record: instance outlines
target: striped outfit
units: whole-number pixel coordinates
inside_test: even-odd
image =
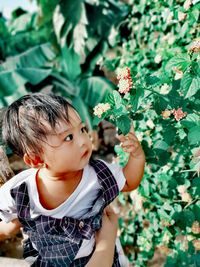
[[[92,207],[88,213],[87,219],[76,219],[65,216],[60,219],[49,216],[41,215],[35,218],[31,218],[30,213],[30,203],[26,181],[11,190],[11,194],[16,203],[18,219],[23,226],[24,233],[28,235],[29,238],[25,241],[24,248],[24,257],[32,256],[36,256],[36,261],[30,266],[35,267],[57,267],[62,266],[77,267],[81,267],[86,265],[92,255],[92,253],[88,256],[75,259],[84,238],[90,240],[95,231],[101,228],[103,210],[108,205],[116,198],[119,192],[118,186],[112,173],[106,165],[106,164],[99,160],[91,160],[90,164],[94,169],[97,175],[101,188],[97,197],[94,202]],[[117,251],[115,248],[115,253],[113,267],[120,267],[120,265]]]

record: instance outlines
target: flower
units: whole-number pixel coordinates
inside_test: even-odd
[[[109,103],[100,103],[96,106],[95,106],[93,110],[94,110],[94,115],[99,116],[97,117],[101,118],[102,114],[109,110],[111,108]]]
[[[116,72],[117,72],[117,78],[118,80],[123,79],[130,79],[131,77],[130,73],[130,69],[127,67],[123,67],[125,68],[118,68]]]
[[[194,221],[193,225],[192,223],[192,228],[191,229],[194,234],[199,234],[200,232],[200,225],[198,221]]]
[[[191,195],[187,192],[185,192],[181,194],[181,198],[183,202],[188,202],[188,203],[192,201]]]
[[[158,55],[155,56],[154,61],[155,63],[159,64],[162,60],[162,56],[158,54]]]
[[[170,90],[170,86],[169,85],[165,83],[165,84],[162,85],[160,89],[160,93],[163,94],[168,94]]]
[[[193,241],[193,246],[194,246],[196,250],[200,250],[200,239],[196,240]]]
[[[117,71],[117,78],[119,81],[118,85],[119,89],[120,94],[121,93],[124,93],[125,94],[129,92],[132,87],[132,80],[130,72],[130,68],[126,67],[122,68],[118,68]]]
[[[162,111],[162,115],[163,119],[166,119],[170,117],[171,113],[171,111],[166,109],[167,110]]]
[[[178,20],[181,21],[185,20],[187,16],[187,14],[182,12],[178,12]]]
[[[173,114],[176,121],[179,121],[183,118],[187,116],[187,112],[183,112],[182,109],[183,108],[178,108],[177,110],[173,109],[172,111],[172,115]]]
[[[188,188],[184,185],[179,185],[177,188],[178,192],[181,194],[185,193],[187,189]]]
[[[152,129],[156,126],[155,125],[153,121],[154,120],[149,119],[146,121],[146,125],[151,129]]]
[[[168,232],[165,232],[163,238],[162,239],[163,243],[168,244],[170,240],[171,236]]]
[[[192,1],[191,0],[187,0],[185,1],[183,6],[185,10],[188,10],[190,7],[192,3]]]
[[[120,93],[124,93],[124,94],[129,92],[132,87],[132,80],[128,79],[120,79],[119,81],[118,88],[119,86],[119,91]]]
[[[196,39],[198,40],[193,41],[189,49],[189,51],[196,53],[194,52],[200,52],[200,39]]]

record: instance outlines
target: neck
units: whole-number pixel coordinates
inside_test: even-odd
[[[74,172],[60,173],[50,173],[52,172],[45,168],[41,169],[40,169],[38,174],[41,179],[47,179],[51,181],[66,181],[70,182],[72,180],[74,181],[80,179],[82,176],[83,170],[73,171]]]

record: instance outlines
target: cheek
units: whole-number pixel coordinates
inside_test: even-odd
[[[91,148],[92,150],[92,142],[90,138],[88,137],[87,143],[90,150]]]

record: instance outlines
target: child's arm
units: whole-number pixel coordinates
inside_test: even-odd
[[[0,221],[0,241],[4,240],[12,236],[18,232],[21,226],[21,225],[18,219],[15,219],[11,221],[12,222],[7,223],[3,221]]]
[[[123,172],[126,179],[126,183],[122,191],[130,191],[136,189],[139,185],[143,176],[144,172],[145,160],[145,155],[140,143],[136,136],[132,126],[130,131],[128,135],[125,136],[123,135],[118,136],[118,139],[122,142],[121,146],[123,147],[124,151],[129,153],[129,159],[127,165],[123,168]]]
[[[96,237],[96,247],[94,252],[90,260],[86,266],[87,267],[110,267],[113,265],[114,251],[117,233],[118,223],[118,217],[110,207],[106,207],[102,220],[102,228],[97,232]]]

